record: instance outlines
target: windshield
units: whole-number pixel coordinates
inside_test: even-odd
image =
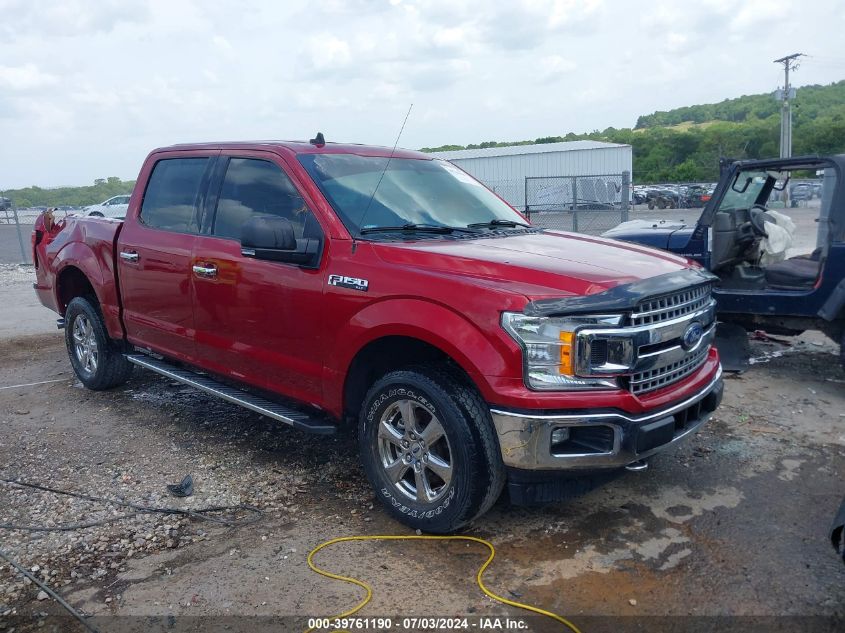
[[[738,173],[736,178],[728,188],[719,207],[720,211],[725,211],[751,208],[756,203],[758,203],[758,199],[769,177],[768,173],[764,171],[746,171]]]
[[[526,220],[480,183],[453,165],[442,160],[372,157],[349,154],[304,154],[297,157],[329,201],[349,231],[355,236],[383,227],[402,227],[408,225],[422,225],[430,227],[466,227],[471,224],[484,224],[497,221],[512,222],[523,226]]]

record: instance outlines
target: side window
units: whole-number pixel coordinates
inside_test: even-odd
[[[319,226],[289,178],[276,164],[265,160],[241,158],[232,158],[229,162],[219,195],[212,235],[239,240],[243,224],[253,216],[275,216],[287,219],[293,224],[295,236],[299,238],[306,237],[318,238],[320,234]]]
[[[140,216],[141,221],[148,226],[176,232],[198,233],[197,201],[202,181],[209,159],[205,158],[179,158],[177,159],[164,159],[157,162],[150,177],[143,200]]]

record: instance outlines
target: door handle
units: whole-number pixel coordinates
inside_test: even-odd
[[[192,268],[193,271],[196,276],[206,278],[213,278],[217,276],[217,267],[212,264],[207,265],[193,265]]]
[[[139,259],[139,253],[132,251],[121,251],[120,254],[120,258],[126,261],[131,262],[137,262]]]

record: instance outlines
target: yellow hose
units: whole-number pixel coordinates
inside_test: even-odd
[[[323,549],[338,543],[353,541],[387,541],[412,540],[465,541],[479,543],[487,547],[490,553],[486,560],[479,569],[476,575],[476,583],[483,593],[497,602],[548,617],[562,624],[574,633],[582,633],[575,625],[560,615],[534,606],[507,599],[494,593],[485,586],[482,576],[495,557],[495,547],[488,541],[479,537],[462,536],[409,535],[405,536],[391,535],[357,535],[355,536],[339,537],[324,542],[310,551],[307,557],[307,563],[311,570],[323,576],[355,585],[366,591],[366,596],[354,607],[330,619],[341,619],[354,615],[370,602],[373,593],[371,587],[363,581],[331,572],[317,566],[313,561],[313,556]],[[315,629],[311,628],[306,633]]]

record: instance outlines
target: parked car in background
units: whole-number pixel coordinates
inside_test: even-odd
[[[789,187],[789,192],[790,206],[794,208],[798,206],[799,202],[812,200],[814,194],[814,190],[812,184],[800,182],[794,184]]]
[[[655,207],[659,209],[673,209],[681,207],[681,196],[678,190],[666,188],[654,188],[647,191],[647,202],[649,210],[653,210]]]
[[[101,203],[84,208],[84,215],[99,217],[103,217],[119,219],[124,219],[128,210],[130,195],[119,195],[108,199]]]
[[[642,186],[634,186],[632,189],[632,200],[634,204],[638,205],[642,204],[646,204],[648,199],[648,193],[646,188]]]
[[[698,185],[696,184],[687,186],[682,201],[683,208],[702,208],[710,199],[712,195],[712,190],[708,187],[704,185]]]
[[[632,188],[634,204],[647,204],[649,209],[669,209],[700,208],[704,206],[712,195],[715,185],[704,183],[682,184],[667,183],[669,184],[637,185]]]

